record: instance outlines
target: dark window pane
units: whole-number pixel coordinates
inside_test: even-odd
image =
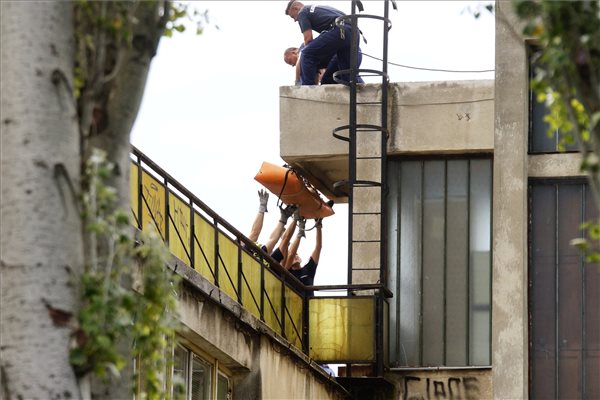
[[[600,388],[598,377],[600,373],[600,337],[599,333],[600,319],[600,274],[596,265],[590,266],[585,264],[581,253],[570,244],[571,239],[581,236],[580,225],[584,220],[597,218],[597,208],[587,187],[583,182],[560,182],[553,183],[534,183],[531,187],[530,265],[529,269],[530,289],[529,295],[531,352],[530,363],[532,380],[530,398],[579,398],[588,399],[599,398]]]
[[[229,400],[230,398],[229,394],[230,390],[229,385],[229,380],[224,376],[225,375],[219,374],[217,380],[217,400]]]
[[[470,198],[469,203],[470,225],[469,230],[470,248],[470,273],[469,277],[470,311],[470,365],[491,365],[490,353],[491,295],[491,198],[492,178],[491,163],[487,160],[471,160],[470,165]]]
[[[447,208],[446,243],[447,284],[446,301],[447,305],[446,328],[447,341],[446,354],[446,364],[450,366],[459,366],[468,365],[467,354],[468,332],[468,305],[466,293],[468,293],[468,226],[469,222],[468,207],[468,162],[464,160],[453,160],[447,162]]]
[[[548,136],[548,131],[549,125],[543,119],[547,112],[547,108],[544,103],[539,103],[536,99],[536,95],[531,92],[530,102],[531,100],[531,110],[530,114],[532,134],[531,136],[530,151],[533,153],[537,153],[556,152],[558,140],[557,132],[552,136]]]
[[[564,184],[559,186],[558,193],[558,322],[559,373],[558,394],[559,398],[581,398],[581,381],[582,373],[581,369],[582,321],[581,317],[582,303],[581,254],[576,248],[570,245],[570,240],[579,236],[579,227],[582,222],[582,195],[583,185]]]
[[[557,129],[550,137],[548,134],[549,124],[543,120],[548,113],[548,109],[545,104],[537,101],[537,96],[531,89],[529,92],[529,115],[530,121],[529,125],[530,129],[529,140],[529,153],[542,153],[559,152],[558,146],[561,140],[561,133]],[[530,52],[530,67],[529,65],[530,75],[530,83],[534,76],[536,66],[534,61],[535,57],[536,49],[532,48]],[[578,151],[576,144],[565,146],[565,151]]]
[[[444,361],[444,267],[445,197],[445,163],[440,161],[425,162],[424,175],[424,181],[423,240],[423,365],[443,365]]]
[[[192,363],[191,380],[191,400],[196,400],[211,399],[211,380],[212,366],[208,363],[198,357],[194,354]]]
[[[416,366],[420,365],[420,335],[421,283],[421,211],[422,207],[421,162],[403,162],[401,166],[401,186],[400,201],[401,205],[400,228],[400,255],[401,259],[400,274],[400,339],[401,347],[400,351],[402,365]]]
[[[584,388],[586,399],[600,399],[600,379],[596,379],[600,376],[600,270],[597,264],[587,263],[584,266],[584,288],[585,314],[585,336],[583,353],[584,365],[586,372],[586,376]],[[597,208],[594,203],[593,195],[591,190],[586,190],[586,208],[585,221],[598,220],[598,215]]]
[[[548,185],[532,186],[531,193],[531,254],[532,266],[530,270],[530,301],[531,325],[530,334],[532,338],[532,360],[531,364],[532,374],[532,398],[551,399],[556,397],[555,379],[556,341],[556,331],[555,327],[556,315],[555,296],[556,278],[556,249],[555,245],[556,211],[556,190],[554,186]]]
[[[400,163],[393,162],[388,165],[388,187],[389,192],[388,197],[390,200],[388,203],[388,221],[387,225],[388,233],[388,258],[390,267],[387,276],[387,286],[397,294],[389,301],[389,312],[390,336],[389,347],[390,361],[395,364],[399,363],[400,357],[399,332],[400,316],[400,296],[398,296],[400,264],[399,261],[399,248],[400,244],[399,225],[400,201],[399,195],[400,169]]]
[[[186,394],[186,390],[187,368],[188,351],[181,346],[177,344],[175,346],[173,363],[172,386],[173,398],[180,398]]]

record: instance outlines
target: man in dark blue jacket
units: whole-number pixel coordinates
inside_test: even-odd
[[[341,27],[336,27],[335,19],[346,14],[334,8],[327,6],[305,5],[299,1],[290,0],[286,8],[285,13],[298,23],[303,34],[305,47],[300,58],[300,76],[302,85],[317,85],[316,78],[319,65],[329,63],[321,82],[322,84],[335,83],[331,77],[335,71],[350,69],[351,45],[351,26],[347,23]],[[358,52],[357,66],[361,65],[362,55],[359,47]],[[340,77],[345,81],[350,80],[346,74]],[[313,31],[319,32],[319,36],[313,39]],[[362,79],[357,76],[357,82],[362,83]],[[333,60],[337,54],[337,63]]]

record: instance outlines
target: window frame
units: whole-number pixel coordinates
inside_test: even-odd
[[[167,385],[167,395],[170,399],[174,399],[173,385],[172,384],[174,352],[176,347],[178,346],[186,350],[186,366],[185,389],[185,400],[191,400],[192,361],[196,358],[211,367],[210,388],[211,399],[217,399],[218,389],[218,380],[220,376],[226,378],[228,385],[228,400],[233,400],[233,387],[232,372],[218,361],[219,360],[197,346],[190,341],[181,336],[177,336],[172,342],[170,357],[171,362],[167,374],[168,378]]]
[[[494,166],[492,153],[482,153],[470,154],[429,155],[418,155],[390,157],[389,165],[399,164],[397,168],[398,175],[391,176],[388,168],[388,181],[397,180],[395,198],[388,197],[389,211],[396,210],[397,216],[389,215],[388,237],[390,268],[397,269],[388,275],[388,287],[394,291],[397,302],[390,311],[395,313],[394,324],[390,315],[389,333],[391,342],[396,341],[395,348],[389,347],[393,369],[416,370],[433,367],[442,369],[465,368],[477,368],[484,369],[491,368],[492,358],[492,322],[493,304],[492,300],[493,216],[493,182]],[[448,173],[449,163],[455,160],[466,161],[467,184],[466,193],[468,197],[466,206],[467,218],[467,229],[471,230],[470,221],[473,210],[468,202],[473,197],[471,182],[472,161],[489,160],[489,182],[485,182],[489,195],[489,235],[487,239],[489,246],[489,255],[487,255],[487,274],[489,281],[486,287],[488,300],[487,313],[487,330],[484,334],[487,342],[487,352],[485,356],[489,362],[482,364],[475,364],[474,359],[470,354],[475,344],[468,338],[464,350],[465,363],[448,363],[448,338],[444,327],[441,355],[443,362],[430,364],[424,362],[423,349],[427,346],[423,339],[423,322],[424,318],[422,288],[416,291],[420,297],[420,311],[417,317],[420,322],[417,334],[419,340],[418,361],[417,366],[401,355],[404,344],[399,336],[402,326],[400,292],[401,280],[401,265],[402,219],[400,215],[402,211],[401,197],[402,183],[401,163],[416,161],[421,163],[420,199],[424,199],[425,164],[431,161],[443,161],[443,181],[444,223],[443,244],[447,246],[449,232],[447,228],[449,220],[447,210],[449,177]],[[465,327],[468,337],[474,328],[473,316],[478,304],[472,304],[471,294],[466,294],[466,300],[468,308]],[[466,235],[466,266],[467,274],[472,274],[473,239]],[[423,257],[418,260],[419,265],[416,272],[418,279],[423,280]],[[445,272],[448,264],[445,247],[441,269]],[[423,237],[423,217],[421,214],[418,229]],[[442,310],[444,318],[443,325],[447,324],[447,309]],[[445,308],[448,296],[446,292],[441,299]],[[466,282],[469,293],[473,291],[472,283]],[[422,253],[423,242],[420,238],[417,245]],[[448,284],[445,275],[442,284],[445,288]],[[390,205],[392,201],[398,201],[395,206]],[[396,244],[391,244],[390,240],[395,240]]]
[[[554,144],[554,150],[538,150],[534,149],[535,137],[537,132],[534,128],[535,119],[534,116],[534,107],[536,103],[538,104],[535,93],[531,87],[531,82],[533,78],[534,70],[532,62],[532,57],[540,48],[539,43],[532,41],[526,44],[527,78],[528,118],[527,151],[529,155],[557,154],[564,153],[574,153],[579,152],[579,150],[576,143],[567,147],[564,151],[558,150],[561,134],[559,130],[555,131],[553,136]],[[547,133],[547,129],[543,130],[544,137],[548,139]],[[547,113],[547,109],[544,105],[544,117]],[[548,127],[544,122],[544,128]]]

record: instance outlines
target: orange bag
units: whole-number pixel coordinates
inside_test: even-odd
[[[282,202],[289,205],[293,204],[298,206],[300,215],[307,219],[325,218],[334,214],[333,209],[322,199],[317,190],[308,183],[293,169],[272,164],[267,162],[263,162],[259,171],[254,178],[271,192],[280,198]]]

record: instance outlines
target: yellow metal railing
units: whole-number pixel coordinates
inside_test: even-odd
[[[317,361],[342,363],[363,362],[375,362],[377,354],[377,329],[375,317],[379,300],[377,296],[323,297],[305,297],[306,288],[288,272],[234,228],[138,150],[134,148],[132,152],[130,173],[131,203],[135,225],[143,232],[152,226],[160,233],[173,255],[192,268],[291,343]]]

